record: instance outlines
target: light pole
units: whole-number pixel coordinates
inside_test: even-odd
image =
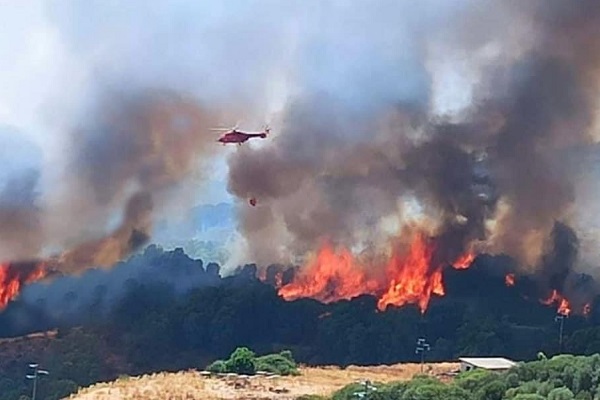
[[[366,381],[359,381],[358,383],[362,385],[364,385],[364,391],[354,392],[355,397],[356,396],[360,399],[367,399],[369,398],[369,394],[374,391],[377,391],[377,388],[368,380],[364,380]]]
[[[424,337],[422,337],[417,339],[417,345],[415,353],[417,354],[421,353],[421,373],[423,373],[424,367],[424,361],[425,353],[426,351],[430,351],[430,345],[429,345]]]
[[[568,317],[568,315],[564,313],[559,312],[555,317],[554,321],[559,323],[559,353],[563,352],[562,351],[563,330],[564,324],[564,319]]]
[[[34,363],[33,364],[29,364],[29,367],[33,369],[33,374],[30,374],[26,375],[27,380],[28,379],[32,379],[33,383],[32,400],[36,400],[37,384],[37,380],[39,375],[48,375],[49,373],[48,371],[39,369],[39,365]]]

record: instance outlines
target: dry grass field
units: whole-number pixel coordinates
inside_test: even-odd
[[[358,367],[353,366],[343,369],[336,367],[304,367],[300,369],[302,375],[293,377],[265,376],[248,377],[232,376],[213,377],[203,376],[195,371],[172,373],[161,373],[136,377],[122,378],[110,383],[100,383],[83,389],[68,398],[72,400],[206,400],[229,399],[237,400],[264,399],[291,400],[305,394],[328,395],[347,384],[365,379],[378,382],[387,382],[409,379],[420,372],[420,364],[398,364],[390,366]],[[431,375],[440,375],[457,370],[460,366],[455,363],[426,364],[426,372]]]

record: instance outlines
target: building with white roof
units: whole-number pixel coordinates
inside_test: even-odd
[[[509,360],[505,358],[497,357],[486,357],[480,358],[464,357],[459,359],[461,366],[461,372],[467,371],[478,368],[487,370],[496,371],[504,371],[509,369],[516,365],[516,362]]]

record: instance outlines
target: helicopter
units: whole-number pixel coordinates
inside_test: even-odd
[[[236,127],[229,129],[215,128],[210,130],[217,131],[226,131],[217,141],[224,145],[230,143],[236,144],[236,143],[240,146],[245,142],[252,138],[266,138],[269,133],[270,135],[270,129],[268,126],[261,132],[246,132],[238,130],[236,125]]]

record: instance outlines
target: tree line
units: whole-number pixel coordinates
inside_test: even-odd
[[[65,306],[52,312],[49,300],[24,296],[0,315],[0,336],[58,327],[59,336],[40,349],[21,344],[18,350],[8,344],[0,345],[0,400],[15,399],[30,392],[30,383],[24,378],[28,363],[35,361],[52,373],[40,385],[40,399],[57,399],[77,387],[115,378],[122,374],[134,375],[160,371],[174,371],[190,368],[203,369],[217,359],[224,359],[238,347],[249,347],[259,355],[291,350],[299,362],[314,365],[333,364],[342,366],[397,363],[418,361],[420,356],[414,353],[417,339],[424,336],[432,348],[425,356],[427,361],[447,361],[462,356],[504,356],[517,360],[534,360],[540,351],[552,355],[562,352],[590,355],[600,351],[600,325],[596,313],[586,318],[573,316],[564,321],[563,348],[559,348],[559,328],[554,319],[555,309],[524,298],[504,285],[503,279],[482,272],[475,266],[465,271],[451,271],[445,276],[447,296],[434,299],[424,316],[413,305],[376,312],[376,299],[368,295],[327,305],[307,298],[288,303],[280,298],[274,288],[257,280],[255,266],[247,265],[233,276],[220,279],[217,266],[192,260],[181,251],[166,251],[151,246],[147,251],[116,267],[108,273],[128,277],[117,283],[123,286],[118,293],[99,287],[86,287],[87,298],[75,290],[52,297],[52,303]],[[143,266],[147,274],[124,274],[132,265]]]
[[[330,400],[354,400],[361,394],[363,399],[374,400],[591,400],[600,398],[600,354],[589,356],[558,355],[548,359],[542,353],[537,361],[522,363],[503,373],[498,373],[479,369],[461,373],[450,383],[443,383],[435,378],[427,376],[417,376],[410,381],[371,385],[366,387],[359,384],[351,384],[334,393]],[[329,400],[323,397],[313,396],[306,396],[301,400]]]

